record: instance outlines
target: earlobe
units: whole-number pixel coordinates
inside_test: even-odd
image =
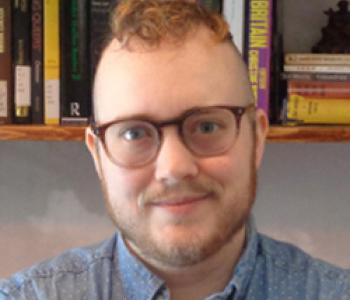
[[[95,135],[92,131],[90,127],[87,127],[85,131],[85,143],[93,159],[96,171],[97,171],[99,177],[100,177],[101,171],[101,167],[99,154],[98,147],[97,138]]]
[[[269,123],[268,118],[266,114],[263,110],[257,108],[256,113],[256,161],[256,168],[257,170],[260,166],[262,161],[262,159],[264,152],[266,140],[269,128]]]

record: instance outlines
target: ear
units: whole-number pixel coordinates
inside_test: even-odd
[[[98,139],[94,133],[92,131],[90,127],[87,127],[85,131],[85,143],[93,159],[96,171],[97,171],[99,177],[101,178],[101,167],[99,151],[98,146]]]
[[[264,152],[266,140],[269,128],[269,123],[268,118],[265,112],[261,109],[257,109],[256,112],[256,154],[255,152],[256,158],[256,168],[257,170],[260,166],[262,161],[262,159]]]

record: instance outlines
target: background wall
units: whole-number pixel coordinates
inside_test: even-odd
[[[83,143],[69,142],[0,142],[0,277],[7,276],[11,273],[42,259],[55,255],[67,248],[96,242],[109,236],[115,230],[105,213],[99,185],[93,169],[93,164]],[[294,242],[315,255],[350,268],[350,159],[349,161],[350,144],[268,144],[265,158],[259,176],[258,196],[255,211],[258,227],[263,231],[277,238]]]
[[[336,11],[338,10],[337,4],[339,0],[276,0],[278,4],[281,3],[278,20],[283,29],[284,37],[284,46],[286,52],[311,52],[311,48],[321,39],[321,28],[326,26],[328,22],[328,17],[323,13],[330,8]]]

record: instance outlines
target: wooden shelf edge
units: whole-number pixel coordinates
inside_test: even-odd
[[[268,141],[273,143],[276,142],[309,143],[320,142],[345,143],[350,143],[350,125],[348,126],[271,126],[268,136]],[[0,140],[27,141],[84,141],[84,136],[85,126],[58,126],[36,125],[0,125]]]
[[[268,142],[282,142],[305,143],[323,143],[327,142],[334,143],[350,143],[350,125],[348,126],[271,126],[268,136]]]
[[[41,125],[0,125],[0,140],[6,140],[29,141],[82,141],[84,138],[84,133],[86,126],[63,126]]]

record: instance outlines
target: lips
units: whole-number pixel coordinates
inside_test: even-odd
[[[158,208],[163,209],[173,214],[186,214],[191,212],[192,211],[199,205],[210,198],[210,194],[204,194],[200,195],[192,195],[169,197],[160,199],[151,203],[150,204],[154,207]]]

